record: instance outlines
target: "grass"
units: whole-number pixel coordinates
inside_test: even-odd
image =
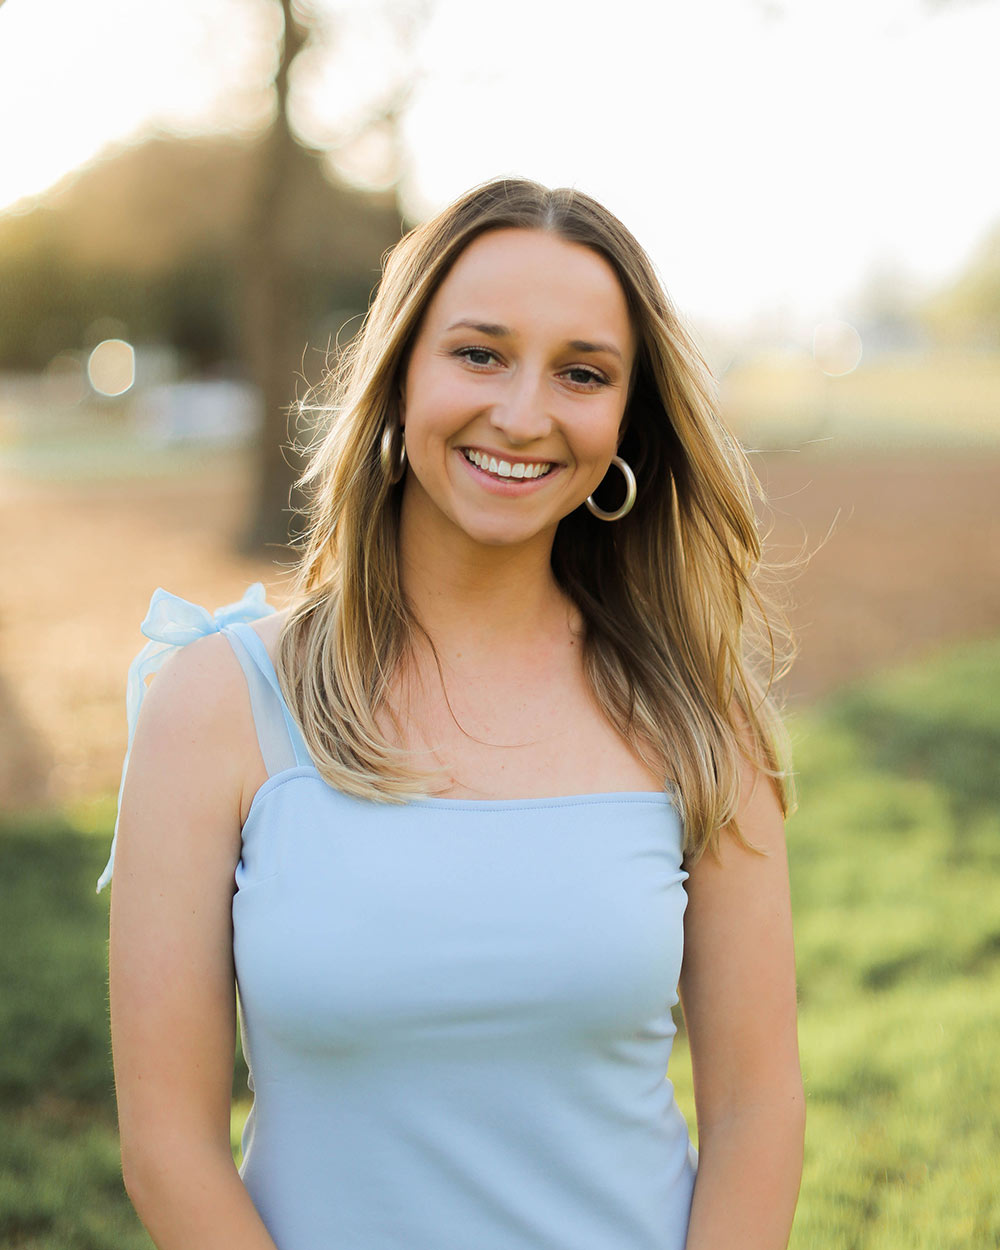
[[[6,936],[0,954],[0,1245],[41,1250],[138,1250],[151,1245],[131,1211],[121,1183],[106,1016],[106,903],[96,900],[94,869],[105,854],[102,841],[86,836],[67,815],[56,815],[4,824],[0,841],[0,904]]]
[[[0,438],[0,470],[14,477],[41,481],[74,483],[115,482],[132,479],[177,478],[209,468],[225,472],[236,462],[242,466],[250,458],[247,449],[240,444],[181,442],[161,447],[143,440],[131,431],[95,425],[83,424],[76,430],[58,430],[46,436],[37,436],[4,446]]]
[[[1000,1155],[1000,1084],[995,1057],[1000,988],[1000,769],[1000,639],[961,647],[837,695],[794,721],[801,808],[787,826],[797,937],[802,1052],[808,1110],[806,1165],[791,1250],[953,1250],[1000,1245],[1000,1198],[996,1196],[995,1161]],[[107,852],[113,810],[108,802],[0,826],[0,900],[7,937],[0,954],[0,1245],[35,1250],[148,1250],[150,1245],[121,1190],[106,1017],[106,897],[93,894]],[[689,1070],[682,1036],[670,1071],[683,1107],[692,1114]],[[245,1073],[239,1060],[234,1077],[234,1154],[245,1110]]]
[[[823,374],[808,354],[762,357],[734,364],[720,379],[720,397],[724,416],[744,441],[758,448],[798,446],[807,442],[843,447],[936,447],[995,446],[1000,435],[1000,353],[961,353],[938,350],[916,354],[884,353],[863,358],[855,372],[834,378]]]
[[[943,1250],[1000,1245],[1000,1205],[994,1168],[1000,1153],[1000,1082],[996,1062],[996,1032],[1000,1003],[1000,894],[995,887],[1000,858],[1000,639],[962,647],[842,692],[794,722],[800,807],[787,826],[796,928],[801,1048],[808,1109],[806,1161],[791,1250]],[[694,1110],[683,1043],[676,1058],[678,1096],[688,1113]]]
[[[0,946],[0,1246],[39,1250],[150,1250],[152,1244],[136,1217],[122,1186],[107,1017],[106,963],[109,895],[95,895],[95,881],[106,860],[114,818],[112,802],[104,801],[57,813],[42,813],[0,823],[0,914],[4,919],[5,940]],[[247,1089],[241,1055],[234,1071],[234,1091]]]

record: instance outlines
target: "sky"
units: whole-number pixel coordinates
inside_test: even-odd
[[[995,158],[1000,0],[614,0],[505,0],[482,6],[465,0],[424,0],[427,16],[409,42],[385,29],[385,12],[413,10],[410,0],[308,0],[334,33],[301,57],[293,83],[293,122],[309,142],[336,142],[401,74],[415,84],[401,120],[403,201],[411,212],[427,215],[473,185],[497,174],[518,174],[587,191],[616,213],[648,250],[681,311],[726,328],[773,317],[804,326],[848,314],[873,271],[900,273],[917,289],[931,289],[959,270],[1000,215],[1000,166]],[[0,208],[42,191],[111,142],[136,138],[156,126],[189,133],[253,126],[267,117],[266,83],[274,64],[277,7],[266,0],[8,0],[0,11]],[[341,158],[356,174],[365,167],[356,148]]]

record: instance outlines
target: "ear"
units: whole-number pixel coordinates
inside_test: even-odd
[[[404,389],[400,386],[398,394],[398,414],[400,429],[404,428],[405,424],[405,415],[406,403]]]

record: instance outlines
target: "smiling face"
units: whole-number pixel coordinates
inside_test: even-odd
[[[541,230],[502,228],[479,236],[461,254],[427,307],[410,354],[399,404],[409,465],[404,491],[404,515],[438,531],[459,530],[475,542],[491,546],[552,540],[559,521],[583,503],[601,481],[618,446],[636,345],[624,293],[612,266],[594,250]]]

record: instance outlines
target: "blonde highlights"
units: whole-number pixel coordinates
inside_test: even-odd
[[[393,678],[418,628],[402,594],[398,558],[400,486],[381,467],[381,441],[388,426],[398,451],[398,398],[407,358],[427,306],[459,255],[477,236],[499,228],[541,229],[594,250],[612,264],[626,297],[638,344],[620,453],[636,473],[639,494],[632,512],[614,524],[603,523],[581,506],[559,524],[552,551],[552,572],[585,621],[584,657],[588,681],[609,719],[671,790],[683,813],[688,861],[713,848],[726,825],[741,839],[737,818],[744,760],[773,780],[784,812],[794,804],[784,728],[771,688],[791,661],[791,636],[781,612],[765,597],[762,546],[752,499],[764,495],[743,450],[719,418],[711,375],[640,246],[618,220],[589,195],[567,188],[552,190],[525,179],[496,179],[469,192],[430,221],[409,232],[388,254],[378,292],[360,330],[325,381],[302,404],[320,411],[325,425],[299,483],[309,502],[276,662],[280,683],[322,777],[340,791],[374,800],[401,801],[428,793],[428,776],[383,732]]]

